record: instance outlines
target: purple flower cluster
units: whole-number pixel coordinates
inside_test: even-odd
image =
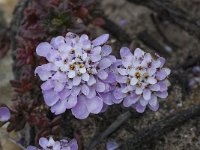
[[[34,146],[27,146],[29,147],[25,150],[78,150],[78,145],[76,140],[74,139],[73,139],[70,141],[64,139],[59,141],[55,141],[51,136],[49,139],[42,137],[39,140],[39,144],[41,148],[38,148]]]
[[[110,55],[112,51],[111,46],[105,44],[109,38],[109,34],[104,34],[91,41],[85,33],[79,37],[78,35],[69,32],[65,37],[59,36],[52,39],[50,43],[46,42],[41,43],[37,46],[36,51],[37,54],[46,58],[48,63],[37,67],[34,72],[39,75],[40,79],[45,82],[41,86],[42,91],[45,102],[51,108],[51,112],[57,114],[65,113],[66,109],[71,109],[73,115],[79,119],[84,119],[88,117],[90,113],[97,114],[105,110],[106,106],[123,102],[124,107],[131,107],[135,108],[137,112],[143,113],[147,106],[155,112],[159,107],[158,98],[166,98],[168,95],[167,91],[169,84],[167,77],[170,73],[170,69],[164,67],[165,59],[159,56],[157,60],[154,60],[150,54],[145,52],[138,48],[135,51],[133,55],[128,48],[123,47],[120,51],[121,59],[117,61],[114,56]]]
[[[9,120],[11,116],[10,111],[7,107],[0,107],[0,122],[5,122]]]
[[[49,63],[36,67],[35,73],[38,74],[41,80],[45,81],[41,86],[42,91],[44,98],[46,104],[51,107],[51,112],[58,114],[64,113],[67,109],[71,109],[73,115],[77,118],[82,119],[87,118],[90,113],[96,114],[100,113],[104,105],[105,105],[103,97],[109,95],[111,88],[111,84],[107,80],[110,78],[109,75],[110,66],[116,61],[116,58],[110,54],[112,50],[111,46],[105,44],[109,38],[109,34],[104,34],[97,38],[93,40],[89,40],[88,36],[84,34],[79,37],[78,35],[68,32],[66,37],[60,36],[52,39],[50,43],[46,42],[41,43],[37,46],[36,51],[37,54],[46,58],[49,62]]]
[[[157,111],[159,107],[158,98],[165,99],[168,95],[167,89],[168,91],[169,82],[166,78],[170,73],[170,69],[166,68],[162,68],[165,62],[164,58],[158,56],[158,60],[154,60],[150,54],[145,52],[138,48],[134,51],[133,55],[127,47],[122,47],[120,51],[121,60],[116,61],[114,69],[116,76],[116,80],[117,84],[113,92],[115,98],[113,103],[119,103],[123,101],[123,105],[126,107],[131,107],[135,108],[137,112],[141,113],[144,112],[147,106],[153,111]]]

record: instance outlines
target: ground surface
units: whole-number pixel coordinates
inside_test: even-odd
[[[181,85],[176,85],[171,88],[170,94],[166,102],[162,102],[161,107],[157,113],[148,111],[142,118],[138,119],[131,118],[131,119],[118,129],[118,131],[111,136],[110,139],[116,139],[119,143],[125,141],[129,138],[134,136],[136,132],[143,128],[151,125],[158,120],[163,118],[169,114],[182,109],[187,108],[194,104],[198,104],[200,101],[199,88],[193,90],[191,95],[191,90],[185,98],[183,98],[184,93],[181,91],[182,87]],[[102,1],[102,7],[105,11],[109,18],[119,24],[126,24],[121,26],[131,35],[136,38],[137,33],[146,30],[157,40],[162,43],[162,37],[158,33],[152,21],[150,16],[153,12],[145,7],[135,5],[128,3],[124,0],[118,0],[117,2],[114,0],[110,0],[106,1]],[[196,150],[200,149],[200,132],[199,128],[200,122],[200,118],[196,118],[196,120],[192,120],[186,123],[182,126],[174,130],[173,132],[167,133],[162,137],[154,142],[150,145],[145,145],[140,149],[165,150],[186,150]],[[194,38],[184,31],[168,22],[166,22],[160,25],[165,35],[173,42],[179,46],[178,48],[172,49],[173,53],[171,57],[167,59],[167,64],[169,67],[175,64],[180,64],[187,58],[188,54],[192,55],[192,56],[200,53],[200,46],[199,41]],[[182,8],[196,17],[199,16],[200,12],[198,8],[200,7],[200,3],[195,0],[190,1],[184,0],[176,0],[178,1],[173,1],[176,5]],[[131,46],[134,48],[138,46],[143,48],[148,51],[153,52],[149,48],[139,41],[133,41]],[[116,112],[110,109],[103,115],[109,115],[113,113],[113,117],[112,119],[116,118],[115,113]],[[115,108],[120,111],[122,110],[118,107]],[[96,149],[101,149],[100,147]]]
[[[197,88],[185,96],[185,92],[181,91],[182,86],[173,84],[169,97],[166,102],[161,102],[161,109],[155,113],[148,110],[140,119],[131,118],[124,124],[113,134],[109,138],[104,140],[102,144],[98,145],[97,150],[103,150],[108,139],[115,139],[119,144],[134,136],[136,132],[145,127],[150,126],[158,120],[163,118],[169,114],[191,106],[192,105],[200,103],[200,93],[198,92],[200,88]],[[162,43],[162,38],[158,33],[150,17],[152,11],[144,7],[128,3],[124,0],[105,0],[101,2],[103,8],[110,19],[119,24],[133,37],[137,40],[132,41],[131,47],[134,48],[139,46],[152,53],[154,52],[136,38],[137,33],[146,30],[155,38]],[[148,145],[144,145],[141,149],[164,150],[196,150],[200,149],[200,116],[194,120],[188,122],[171,132],[165,134],[164,136]],[[189,35],[184,31],[168,22],[164,22],[161,26],[165,35],[173,42],[179,46],[176,48],[172,49],[172,56],[167,59],[167,66],[171,67],[175,64],[180,64],[187,58],[188,54],[193,56],[200,52],[200,45],[197,39]],[[74,129],[79,129],[84,138],[84,142],[87,146],[88,143],[94,135],[100,133],[107,128],[107,126],[115,120],[120,113],[127,111],[119,106],[112,107],[106,112],[98,116],[92,116],[81,122],[74,120],[71,121]],[[12,95],[12,91],[9,84],[9,80],[13,78],[11,68],[12,60],[9,53],[7,56],[0,61],[0,102],[5,102],[9,104]],[[196,16],[200,16],[200,12],[199,10],[200,4],[198,0],[175,0],[174,3],[188,12]],[[11,13],[10,2],[6,1],[8,0],[0,0],[0,6],[9,6],[7,10]],[[8,2],[10,5],[3,5],[4,1]],[[13,146],[12,148],[3,148],[6,150],[13,150]],[[9,12],[6,17],[9,22]],[[0,141],[5,144],[5,139]]]

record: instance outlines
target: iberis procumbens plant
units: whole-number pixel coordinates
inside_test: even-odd
[[[131,107],[135,108],[137,112],[141,113],[145,111],[146,107],[149,107],[152,111],[157,111],[159,107],[158,98],[164,99],[168,96],[168,92],[167,92],[169,84],[167,77],[170,73],[170,69],[166,68],[162,68],[165,62],[164,58],[158,56],[158,59],[154,60],[150,54],[145,52],[138,48],[134,51],[133,55],[127,47],[122,47],[120,51],[121,60],[118,60],[115,64],[114,70],[116,78],[116,82],[117,84],[113,92],[115,99],[113,99],[115,103],[119,103],[123,101],[123,105],[126,107]]]
[[[78,145],[76,140],[74,139],[73,139],[70,141],[69,141],[65,139],[59,140],[61,141],[55,141],[51,136],[49,139],[42,137],[39,140],[39,142],[40,148],[38,148],[34,146],[27,146],[29,147],[25,150],[78,150]]]
[[[116,58],[110,54],[112,50],[111,46],[105,44],[109,38],[109,34],[105,34],[91,41],[85,33],[79,37],[78,35],[71,33],[67,33],[66,37],[59,36],[52,39],[50,43],[46,42],[41,43],[37,46],[36,51],[39,56],[45,57],[48,61],[48,63],[43,65],[36,68],[35,73],[39,75],[40,79],[45,82],[41,86],[42,91],[44,98],[46,104],[51,107],[51,111],[56,114],[64,113],[67,109],[71,109],[72,113],[76,118],[83,119],[87,117],[90,113],[97,114],[102,110],[104,103],[104,98],[105,94],[109,94],[112,87],[106,80],[109,76],[110,67],[116,60]]]
[[[90,113],[97,114],[101,112],[104,106],[111,105],[116,103],[118,104],[122,102],[125,107],[132,107],[136,109],[136,111],[141,113],[145,111],[147,106],[155,112],[159,107],[158,98],[166,98],[168,94],[167,91],[169,83],[167,77],[170,73],[169,68],[162,68],[165,62],[164,58],[158,56],[155,61],[150,54],[145,52],[138,48],[135,51],[133,55],[128,48],[121,48],[120,53],[121,59],[117,60],[114,56],[110,55],[112,51],[112,47],[106,44],[110,35],[104,34],[93,40],[90,40],[88,36],[84,34],[80,36],[72,33],[67,33],[66,37],[59,36],[52,39],[50,43],[46,42],[41,43],[37,46],[36,51],[37,55],[45,57],[48,63],[38,66],[35,70],[35,72],[43,82],[41,86],[42,91],[45,102],[51,108],[51,112],[57,115],[64,113],[67,109],[71,109],[73,115],[79,119],[84,119],[88,117]]]

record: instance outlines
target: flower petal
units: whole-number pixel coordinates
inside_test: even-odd
[[[62,44],[58,46],[58,50],[59,52],[63,52],[64,54],[69,53],[70,53],[71,49],[71,46],[69,46],[66,44]]]
[[[65,44],[65,38],[62,36],[59,36],[55,37],[53,42],[52,43],[55,48],[58,49],[60,45]]]
[[[74,107],[77,103],[77,96],[72,96],[72,95],[68,97],[66,101],[67,101],[66,104],[66,108],[69,109]]]
[[[73,78],[73,84],[74,86],[78,86],[81,82],[81,77],[79,76],[77,76]]]
[[[152,107],[152,106],[149,105],[149,108],[153,111],[157,111],[159,108],[159,103],[157,103],[157,105]]]
[[[80,37],[80,41],[84,41],[89,39],[89,38],[86,34],[82,34]]]
[[[109,45],[104,45],[103,44],[102,49],[101,55],[104,56],[108,56],[112,51],[112,47]]]
[[[162,91],[164,92],[156,92],[156,95],[159,97],[165,99],[163,98],[167,98],[168,94],[168,92],[166,91]]]
[[[116,79],[117,82],[122,83],[126,83],[128,79],[128,77],[126,76],[119,75],[115,75]]]
[[[95,84],[96,82],[96,80],[93,75],[90,75],[90,78],[87,82],[88,85],[91,86]]]
[[[97,74],[97,75],[101,80],[105,80],[108,76],[108,73],[106,71],[102,70],[100,70]]]
[[[0,121],[3,122],[8,121],[10,119],[11,115],[9,109],[6,107],[0,107]]]
[[[154,69],[159,68],[160,68],[162,64],[160,60],[156,60],[154,61],[153,61],[151,65],[152,65],[152,68],[156,68]]]
[[[88,73],[84,73],[82,76],[82,80],[87,81],[88,81],[90,77]]]
[[[163,69],[167,74],[168,76],[171,72],[171,70],[169,68],[163,68]]]
[[[108,141],[106,145],[106,150],[116,150],[119,146],[119,145],[116,141],[112,140],[113,141]]]
[[[160,90],[161,92],[166,91],[167,91],[168,87],[166,83],[161,81],[161,82],[158,83],[160,88]]]
[[[86,104],[88,111],[92,113],[97,114],[102,110],[103,106],[103,100],[99,97],[97,96],[91,99],[86,99]]]
[[[71,90],[70,90],[66,88],[65,88],[60,92],[59,93],[60,99],[62,100],[67,99],[67,97],[71,94]]]
[[[54,139],[51,137],[50,136],[48,143],[48,145],[46,146],[50,147],[54,145],[55,143]]]
[[[99,68],[101,69],[105,69],[111,66],[112,62],[107,58],[102,59],[99,63]]]
[[[53,146],[53,150],[60,150],[61,149],[61,145],[59,141],[56,141],[54,145]]]
[[[47,141],[49,140],[43,137],[42,136],[39,140],[39,142],[40,146],[44,149],[46,149],[49,141]]]
[[[58,81],[54,81],[54,91],[59,92],[63,90],[65,85],[65,84]]]
[[[146,106],[148,103],[149,102],[141,97],[139,101],[141,105],[142,106]]]
[[[51,49],[53,49],[52,45],[47,42],[43,42],[41,43],[36,47],[36,51],[37,55],[45,57],[47,57],[47,55],[51,53],[53,50]]]
[[[156,73],[156,77],[158,80],[162,80],[166,78],[167,76],[167,71],[166,73],[164,69],[161,70]]]
[[[57,80],[61,82],[67,82],[68,80],[66,74],[65,74],[61,72],[57,72],[53,75],[52,79]]]
[[[76,105],[76,106],[71,109],[72,113],[76,118],[80,119],[84,119],[88,117],[89,116],[89,112],[86,106],[85,96],[84,98],[84,96],[80,96],[78,97],[78,101]]]
[[[137,112],[139,113],[143,113],[145,111],[146,107],[147,106],[143,106],[139,103],[137,103],[136,107],[135,107]]]
[[[79,69],[80,73],[84,74],[85,72],[86,74],[86,68],[84,67]]]
[[[52,89],[54,86],[53,80],[49,80],[45,81],[41,86],[41,89],[44,91]]]
[[[101,46],[98,46],[91,49],[92,56],[93,55],[100,55],[101,53]]]
[[[100,60],[101,60],[101,55],[100,54],[94,55],[92,54],[90,57],[90,58],[92,62],[96,62]]]
[[[129,107],[134,104],[139,100],[140,96],[137,96],[135,93],[134,95],[128,96],[125,98],[124,99],[123,104],[125,107]]]
[[[164,65],[166,60],[164,59],[166,58],[160,57],[158,59],[161,63],[160,67],[164,67],[162,66]]]
[[[139,48],[136,48],[134,52],[134,57],[138,59],[139,58],[140,58],[145,54],[144,51]]]
[[[107,58],[113,63],[115,63],[117,61],[116,57],[112,55],[109,55],[105,57]]]
[[[127,70],[128,69],[121,68],[117,68],[118,73],[121,75],[128,75]]]
[[[68,144],[68,147],[70,147],[70,150],[78,150],[78,144],[76,139],[72,139]],[[68,149],[67,148],[67,150],[68,150]]]
[[[90,91],[89,87],[85,84],[83,84],[81,88],[82,93],[87,96],[88,94],[89,96]]]
[[[153,107],[157,106],[158,101],[157,100],[157,96],[156,96],[153,94],[149,102],[149,104],[152,108]]]
[[[128,57],[123,60],[122,61],[122,65],[126,68],[128,68],[130,65],[131,67],[132,57]]]
[[[105,93],[101,94],[101,96],[103,100],[104,103],[108,105],[112,105],[113,103],[113,101],[112,101],[114,98],[113,94],[110,92],[109,93]]]
[[[90,87],[89,90],[90,91],[88,95],[86,97],[90,99],[95,97],[96,96],[96,92],[95,87]]]
[[[81,91],[81,87],[79,86],[74,86],[71,90],[71,94],[72,96],[76,96],[79,95],[80,91]]]
[[[74,78],[76,75],[75,71],[74,70],[70,70],[68,73],[68,77],[70,78]]]
[[[42,81],[46,81],[48,79],[52,76],[52,73],[49,71],[44,70],[41,66],[38,66],[35,70],[35,74],[39,74],[38,75]]]
[[[26,150],[38,150],[38,148],[34,146],[28,146]]]
[[[148,75],[151,76],[155,74],[157,70],[155,69],[157,68],[148,68],[147,71]]]
[[[59,100],[59,96],[55,91],[51,90],[47,90],[49,91],[43,91],[43,94],[45,102],[48,106],[53,106],[55,104],[57,104],[55,103]]]
[[[149,84],[153,84],[157,83],[157,80],[153,77],[148,77],[147,81]]]
[[[143,90],[143,96],[144,100],[150,100],[151,96],[151,91],[150,90],[146,88],[146,89]]]
[[[121,92],[126,93],[130,92],[131,91],[135,90],[135,86],[128,85],[124,87],[123,87],[121,91]]]
[[[85,50],[90,50],[91,48],[91,41],[89,40],[84,40],[82,43],[82,48]]]
[[[115,99],[123,99],[126,95],[119,90],[118,89],[113,91],[113,96],[114,94]]]
[[[125,47],[122,47],[120,50],[120,55],[122,59],[127,57],[128,56],[132,56],[132,53],[131,53],[129,48]]]
[[[123,98],[119,99],[114,98],[113,101],[115,104],[120,104],[123,100]]]
[[[105,84],[102,82],[98,81],[96,84],[96,91],[99,92],[104,92],[106,88]]]
[[[155,91],[159,91],[160,89],[160,84],[158,83],[156,84],[154,84],[149,86],[150,90]]]
[[[139,79],[133,77],[133,79],[132,77],[130,83],[132,86],[137,84],[138,80]]]
[[[135,93],[138,95],[142,94],[143,90],[142,88],[138,87],[136,87],[136,89]]]
[[[104,82],[109,83],[114,83],[116,80],[114,73],[110,72],[109,71],[108,76],[104,81]]]
[[[92,41],[93,46],[98,46],[103,44],[107,42],[109,37],[109,34],[104,34],[98,37]]]
[[[70,32],[67,33],[65,38],[70,38],[71,39],[78,38],[78,35],[74,33]]]

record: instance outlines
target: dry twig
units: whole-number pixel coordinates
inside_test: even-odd
[[[108,128],[97,137],[94,137],[91,141],[88,147],[86,148],[89,150],[93,149],[96,145],[111,134],[125,122],[132,116],[137,117],[139,116],[139,114],[135,112],[133,113],[129,111],[128,111],[124,113],[119,116],[118,117]]]

